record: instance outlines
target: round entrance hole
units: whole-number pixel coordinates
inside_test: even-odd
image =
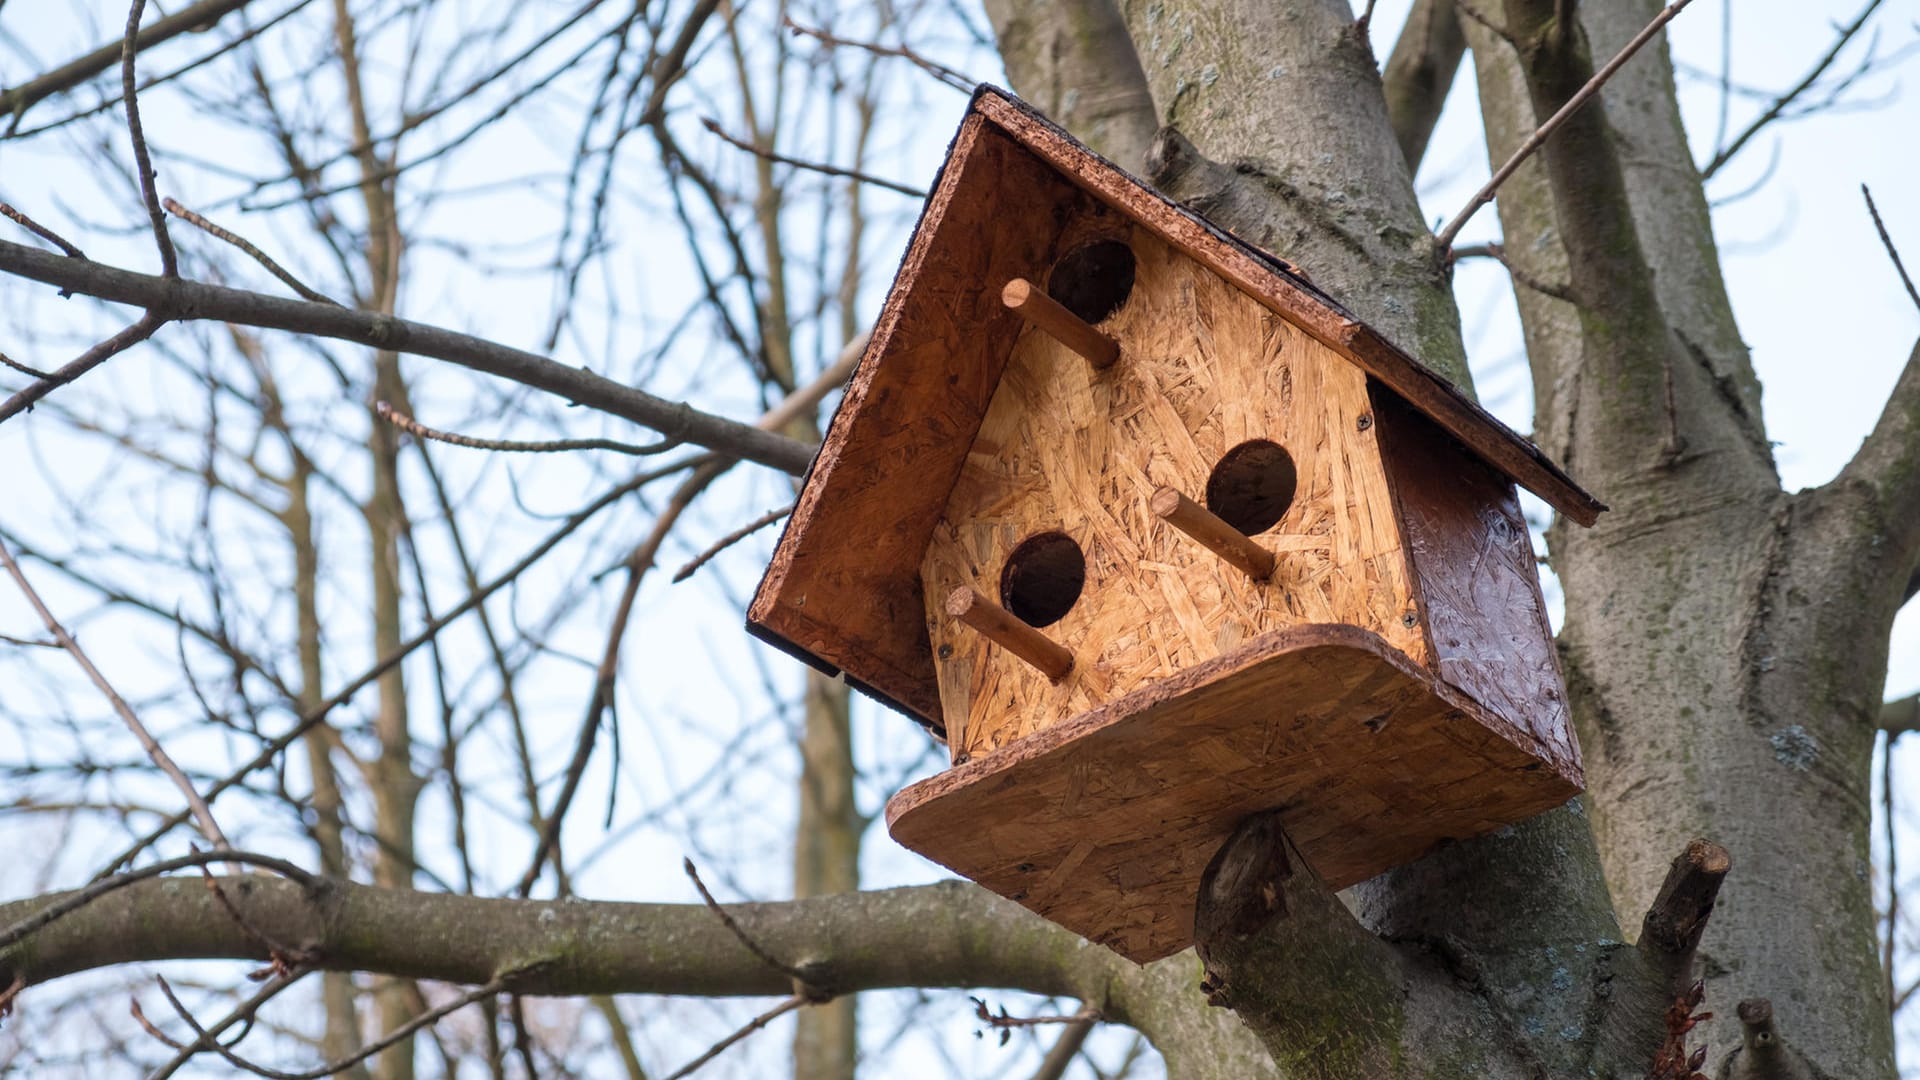
[[[1293,459],[1284,448],[1270,440],[1254,439],[1230,449],[1212,470],[1206,489],[1206,508],[1243,534],[1254,535],[1270,529],[1280,521],[1290,506],[1296,492],[1297,474]]]
[[[1089,324],[1101,322],[1119,309],[1129,297],[1135,281],[1136,259],[1129,246],[1120,240],[1098,240],[1081,245],[1056,262],[1049,277],[1047,289],[1048,295],[1076,316]]]
[[[1064,617],[1077,601],[1085,584],[1085,559],[1079,545],[1064,533],[1053,531],[1035,535],[1023,541],[1008,558],[1001,576],[1000,589],[1002,604],[1011,614],[1034,627],[1045,627]]]

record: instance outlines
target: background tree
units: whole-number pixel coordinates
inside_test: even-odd
[[[206,0],[113,29],[8,35],[25,78],[1,93],[0,182],[22,234],[0,241],[11,375],[0,434],[14,468],[0,538],[19,603],[2,629],[10,847],[40,855],[0,912],[0,1050],[21,1070],[129,1068],[551,1076],[696,1066],[789,1011],[795,1076],[831,1079],[954,1053],[952,1000],[866,990],[959,987],[1030,992],[1063,1024],[1020,1024],[984,1006],[964,1024],[1031,1039],[1038,1076],[1143,1069],[1137,1031],[1176,1076],[1678,1076],[1787,1077],[1893,1076],[1899,894],[1869,874],[1876,733],[1913,727],[1912,698],[1882,708],[1891,622],[1920,579],[1920,363],[1906,362],[1871,434],[1831,483],[1785,492],[1723,276],[1704,183],[1784,119],[1852,103],[1904,47],[1880,48],[1870,0],[1773,93],[1744,86],[1721,57],[1719,133],[1697,167],[1661,36],[1499,186],[1497,244],[1426,223],[1413,182],[1469,49],[1489,162],[1498,167],[1660,12],[1645,0],[1416,0],[1383,66],[1373,5],[1192,0],[877,5],[582,2],[579,6]],[[754,532],[677,589],[656,573],[777,518],[819,435],[819,404],[847,377],[947,123],[995,42],[1010,85],[1103,153],[1256,244],[1277,251],[1427,364],[1468,384],[1458,293],[1482,259],[1511,275],[1541,445],[1614,508],[1593,531],[1547,527],[1547,559],[1566,603],[1561,643],[1591,794],[1521,826],[1450,848],[1335,897],[1305,873],[1285,879],[1289,913],[1250,938],[1209,940],[1209,965],[1233,971],[1229,1010],[1208,1007],[1191,953],[1139,968],[963,883],[860,891],[864,831],[887,793],[936,765],[935,748],[743,642],[735,619],[768,540]],[[218,957],[265,963],[251,987],[228,965],[170,965],[164,982],[126,965]],[[633,995],[782,996],[720,1011]],[[869,885],[927,875],[879,844]],[[1258,871],[1272,823],[1256,820],[1233,842]],[[681,898],[682,904],[584,901],[581,894]],[[1693,1027],[1694,979],[1715,1019]]]

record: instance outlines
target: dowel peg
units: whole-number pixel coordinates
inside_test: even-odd
[[[1105,369],[1115,363],[1119,355],[1119,345],[1115,340],[1081,319],[1025,278],[1013,278],[1002,289],[1002,303],[1027,321],[1085,359],[1097,369]]]
[[[948,614],[1040,671],[1055,683],[1066,677],[1075,665],[1070,651],[968,586],[960,586],[950,593],[945,606]]]
[[[1256,582],[1268,581],[1277,565],[1275,556],[1227,522],[1174,488],[1162,486],[1154,492],[1149,506],[1155,514],[1232,565],[1246,573]]]

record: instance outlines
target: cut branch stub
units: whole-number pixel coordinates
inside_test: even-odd
[[[1052,681],[1059,682],[1071,672],[1075,662],[1070,651],[968,586],[961,586],[949,594],[946,604],[948,614],[1042,672]]]
[[[1730,855],[1723,847],[1703,839],[1695,839],[1674,859],[1667,877],[1644,918],[1642,940],[1666,954],[1686,955],[1697,945],[1712,912],[1722,883],[1731,868]]]
[[[1265,581],[1271,577],[1276,565],[1276,557],[1218,516],[1173,487],[1159,487],[1152,496],[1150,507],[1155,514],[1257,581]]]
[[[1030,282],[1021,278],[1013,278],[1002,289],[1002,303],[1029,323],[1084,358],[1097,369],[1109,368],[1119,357],[1118,343],[1077,316]]]

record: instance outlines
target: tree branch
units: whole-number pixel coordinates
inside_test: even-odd
[[[116,39],[22,85],[0,92],[0,114],[11,114],[9,132],[18,125],[20,118],[31,106],[48,97],[72,89],[122,60],[124,41]],[[134,49],[142,51],[185,32],[209,29],[222,17],[245,6],[250,0],[203,0],[166,17],[139,31],[133,40]]]
[[[1115,0],[986,0],[985,7],[993,26],[1012,89],[1097,151],[1129,171],[1141,171],[1160,120],[1138,52]]]
[[[1732,867],[1727,850],[1706,840],[1695,839],[1674,860],[1667,877],[1645,916],[1638,947],[1651,966],[1667,975],[1671,992],[1677,993],[1693,981],[1691,971],[1695,950],[1712,914],[1722,882]]]
[[[1891,557],[1890,576],[1904,595],[1920,565],[1920,342],[1915,343],[1874,428],[1831,486],[1864,485],[1875,493],[1878,513],[1872,540],[1874,551],[1884,558]]]
[[[1883,704],[1879,717],[1879,729],[1892,735],[1900,735],[1920,729],[1920,693],[1915,693]]]
[[[1436,247],[1443,252],[1448,250],[1461,229],[1480,207],[1491,201],[1498,189],[1526,159],[1546,144],[1550,138],[1594,97],[1611,77],[1692,0],[1674,0],[1616,55],[1563,102],[1494,174],[1459,213],[1435,238]],[[1509,23],[1516,21],[1510,13]]]
[[[133,962],[188,959],[269,960],[262,935],[306,950],[316,968],[477,985],[546,957],[552,962],[522,974],[513,989],[526,994],[672,993],[711,996],[791,994],[791,979],[756,956],[705,905],[496,899],[381,888],[327,878],[298,883],[258,874],[221,878],[230,901],[260,933],[251,933],[225,912],[198,877],[149,878],[106,894],[0,952],[0,984],[20,976],[29,987],[78,972]],[[730,904],[729,911],[744,931],[839,993],[882,987],[996,985],[1051,995],[1093,995],[1102,981],[1132,966],[1007,902],[965,883],[951,883],[790,902]],[[77,894],[61,893],[0,905],[0,924],[12,924],[68,902]]]
[[[1441,114],[1467,45],[1453,0],[1416,0],[1382,74],[1389,119],[1410,173],[1416,175],[1433,129]]]
[[[104,300],[142,306],[162,320],[212,320],[313,335],[448,361],[471,369],[527,385],[657,430],[663,435],[797,475],[809,467],[815,448],[799,441],[701,411],[531,353],[450,330],[388,316],[189,281],[151,276],[0,240],[0,270]],[[31,390],[0,406],[0,422],[30,403],[14,404]]]

